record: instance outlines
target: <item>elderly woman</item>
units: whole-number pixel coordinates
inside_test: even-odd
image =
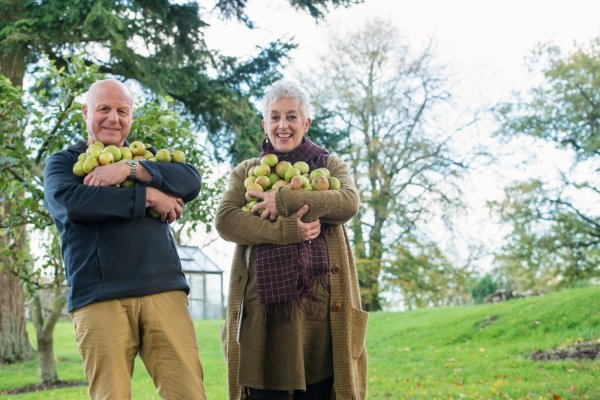
[[[356,270],[344,226],[358,211],[359,197],[345,163],[305,137],[311,122],[308,97],[302,88],[292,81],[278,81],[269,88],[263,100],[263,127],[267,137],[263,142],[261,155],[274,154],[281,160],[290,162],[305,161],[313,169],[325,167],[341,182],[340,189],[319,191],[292,190],[288,185],[269,192],[249,193],[260,199],[249,214],[241,209],[246,203],[244,181],[250,169],[259,164],[260,158],[247,159],[233,170],[216,215],[216,228],[224,239],[236,243],[231,274],[227,314],[222,339],[228,366],[229,399],[364,399],[366,390],[366,358],[365,341],[367,314],[361,308]],[[260,217],[253,214],[261,209]]]

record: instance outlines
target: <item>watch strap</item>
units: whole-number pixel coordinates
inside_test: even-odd
[[[137,160],[128,160],[128,164],[130,165],[130,173],[128,177],[128,180],[133,181],[135,181],[137,176],[137,170],[139,163]]]

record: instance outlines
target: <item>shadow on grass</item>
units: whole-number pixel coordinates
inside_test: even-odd
[[[566,348],[557,349],[549,351],[539,351],[533,352],[531,356],[534,361],[547,361],[571,359],[579,360],[586,359],[594,360],[600,356],[600,342],[596,343],[592,342],[582,342],[576,344],[573,346]]]
[[[62,381],[60,380],[55,383],[51,384],[42,384],[28,385],[11,389],[0,391],[0,395],[19,394],[40,391],[57,389],[70,387],[81,386],[86,386],[88,382],[82,381]]]

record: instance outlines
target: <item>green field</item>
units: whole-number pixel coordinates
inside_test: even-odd
[[[426,309],[400,313],[371,313],[369,322],[367,344],[369,356],[368,399],[600,399],[600,360],[532,361],[530,355],[537,350],[549,350],[571,346],[579,342],[590,341],[600,345],[600,287],[588,287],[543,296],[487,305]],[[221,321],[199,321],[196,325],[205,377],[206,390],[209,399],[226,399],[226,382],[225,367],[219,341]],[[71,324],[66,321],[58,324],[55,335],[55,354],[58,361],[59,378],[63,380],[83,380],[82,370]],[[32,361],[12,366],[0,366],[0,391],[24,385],[37,383],[38,374],[36,361]],[[86,399],[86,387],[74,387],[42,392],[0,396],[0,399]],[[142,363],[138,359],[133,377],[133,399],[159,399]]]

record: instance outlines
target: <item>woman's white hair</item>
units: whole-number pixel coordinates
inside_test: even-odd
[[[310,109],[310,99],[308,94],[304,88],[300,84],[295,81],[286,79],[282,79],[273,83],[272,85],[268,87],[266,92],[262,100],[262,110],[263,118],[267,118],[268,105],[271,101],[275,101],[284,98],[292,98],[297,101],[299,107],[303,117],[305,120],[311,118]]]

